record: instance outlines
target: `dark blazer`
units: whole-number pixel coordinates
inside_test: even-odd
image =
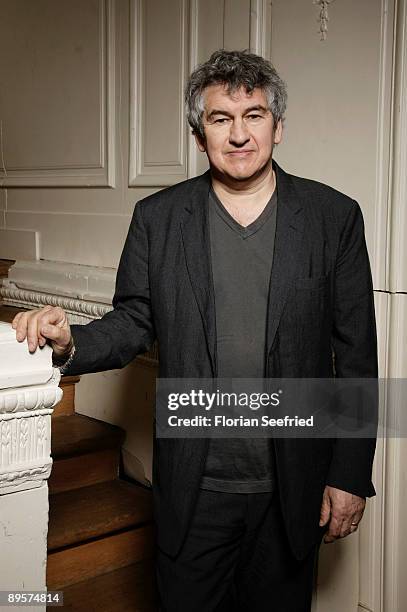
[[[270,286],[267,331],[267,376],[272,377],[332,377],[334,352],[336,377],[377,377],[377,346],[372,283],[361,211],[356,202],[326,185],[287,174],[273,162],[277,178],[278,200],[274,258]],[[146,198],[136,205],[117,273],[114,310],[85,326],[71,326],[77,353],[67,374],[93,372],[122,367],[159,340],[159,377],[216,378],[216,336],[214,298],[209,251],[208,204],[210,177],[208,173],[171,187]],[[303,558],[321,536],[319,516],[324,486],[328,484],[361,496],[376,494],[370,479],[376,441],[352,439],[274,439],[277,471],[282,508],[290,544],[297,558]],[[153,488],[158,544],[168,554],[175,555],[181,546],[191,518],[205,461],[208,441],[204,439],[154,439]]]

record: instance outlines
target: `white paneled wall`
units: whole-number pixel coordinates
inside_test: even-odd
[[[77,0],[56,2],[40,0],[34,3],[21,0],[1,0],[0,38],[1,42],[0,69],[2,76],[1,118],[2,124],[2,181],[5,186],[114,186],[114,38],[115,34],[113,4],[112,0]]]
[[[328,39],[321,43],[317,30],[318,7],[296,0],[212,0],[132,0],[126,3],[115,0],[39,0],[34,4],[28,0],[1,0],[2,18],[0,25],[0,66],[3,88],[0,102],[1,140],[0,182],[8,190],[0,197],[3,227],[40,231],[39,258],[115,268],[135,202],[157,188],[177,182],[207,169],[206,157],[197,152],[185,121],[183,106],[183,89],[189,69],[218,48],[252,48],[271,58],[288,83],[289,101],[284,140],[276,152],[277,160],[289,171],[329,183],[357,199],[363,208],[376,289],[389,290],[389,163],[391,147],[402,147],[400,138],[391,142],[392,127],[391,98],[394,0],[342,0],[331,5]],[[396,135],[406,132],[405,111],[395,113]],[[401,246],[400,220],[404,222],[404,207],[399,207],[393,232]],[[400,109],[404,109],[405,74],[396,83]],[[406,195],[402,182],[403,158],[397,154],[401,167],[398,171],[399,201]],[[400,270],[392,281],[393,288],[407,284]],[[400,256],[391,254],[396,264]]]
[[[267,48],[271,22],[269,3],[264,0],[219,1],[211,0],[133,0],[129,2],[113,0],[60,0],[57,4],[51,0],[1,0],[2,19],[0,25],[0,68],[2,76],[0,107],[1,130],[0,185],[7,189],[0,196],[1,227],[40,232],[37,258],[116,268],[135,202],[158,188],[175,183],[206,169],[206,157],[196,155],[183,110],[183,90],[189,69],[219,47]],[[20,258],[16,248],[9,257]]]
[[[130,17],[131,39],[130,60],[131,80],[129,186],[164,186],[188,179],[187,156],[187,129],[183,101],[183,93],[189,69],[189,4],[187,0],[160,1],[132,0]]]

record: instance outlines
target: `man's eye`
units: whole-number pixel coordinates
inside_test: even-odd
[[[227,123],[230,120],[227,118],[219,118],[214,121],[214,123],[221,124]]]
[[[263,116],[256,114],[251,114],[246,117],[250,120],[251,120],[255,121],[263,118],[261,117]]]

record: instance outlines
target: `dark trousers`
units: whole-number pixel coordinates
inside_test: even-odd
[[[158,587],[160,598],[160,612],[309,612],[311,607],[314,567],[318,546],[302,561],[297,561],[292,555],[283,524],[278,493],[233,494],[201,490],[190,528],[180,553],[173,559],[158,548],[156,562]]]

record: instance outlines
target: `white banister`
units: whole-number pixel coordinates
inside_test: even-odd
[[[33,591],[46,591],[46,571],[48,516],[48,489],[47,480],[52,468],[51,447],[51,416],[54,406],[61,400],[62,392],[58,385],[60,377],[59,371],[52,367],[52,349],[48,346],[36,350],[34,354],[29,353],[26,342],[17,343],[12,325],[0,322],[0,591],[16,590]],[[30,607],[31,610],[45,611],[45,605]]]

